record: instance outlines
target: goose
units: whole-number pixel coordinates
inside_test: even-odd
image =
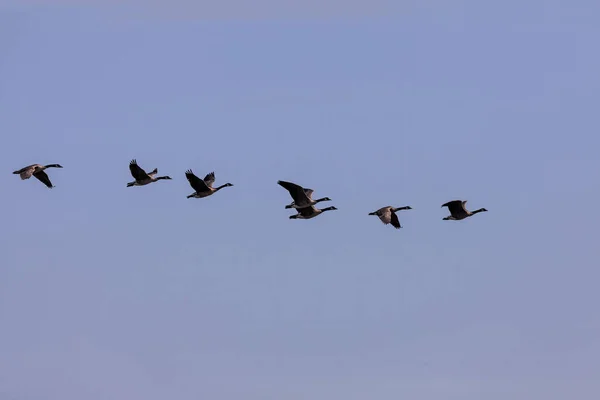
[[[315,217],[321,214],[326,211],[337,210],[336,206],[326,207],[328,208],[318,209],[311,205],[312,206],[297,209],[298,213],[289,217],[291,219],[310,219]]]
[[[480,212],[487,212],[488,210],[484,208],[479,209],[474,211],[469,211],[465,208],[466,200],[455,200],[445,203],[440,207],[448,207],[451,215],[443,218],[443,220],[462,220]]]
[[[215,176],[214,172],[207,174],[204,179],[201,179],[194,174],[190,168],[185,174],[190,186],[196,191],[192,194],[187,196],[187,198],[203,198],[211,195],[225,187],[230,187],[234,185],[230,183],[226,183],[218,187],[214,188],[212,186],[215,180]]]
[[[297,209],[313,206],[320,202],[325,201],[331,201],[331,198],[325,197],[319,199],[313,200],[312,197],[313,189],[304,188],[298,185],[293,183],[279,180],[277,183],[288,191],[292,197],[294,201],[290,204],[285,206],[286,209],[292,208]]]
[[[135,181],[127,183],[127,187],[138,186],[143,186],[155,182],[159,180],[171,180],[172,178],[168,176],[163,176],[157,177],[158,169],[156,168],[152,171],[150,173],[146,173],[137,163],[138,162],[134,159],[129,163],[129,168],[132,176],[134,177]]]
[[[40,181],[45,184],[49,189],[54,187],[51,182],[48,176],[44,170],[48,168],[64,168],[58,164],[50,164],[45,166],[38,164],[32,164],[21,169],[13,172],[13,174],[19,174],[22,180],[28,179],[32,176],[36,177]]]
[[[401,225],[399,221],[398,217],[395,212],[401,210],[409,210],[413,207],[407,206],[395,208],[391,206],[387,206],[381,208],[376,211],[369,213],[369,215],[375,215],[379,217],[379,218],[385,225],[390,224],[397,229],[401,228]]]

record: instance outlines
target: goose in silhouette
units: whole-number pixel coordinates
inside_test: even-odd
[[[321,214],[326,211],[337,210],[336,206],[326,207],[328,208],[318,209],[312,205],[308,207],[300,208],[296,209],[298,213],[289,217],[291,219],[310,219],[315,217]]]
[[[171,180],[172,178],[168,176],[163,176],[157,177],[158,169],[156,168],[152,171],[150,173],[146,173],[145,170],[140,167],[135,159],[130,161],[129,167],[131,174],[135,180],[135,181],[127,183],[127,187],[138,186],[143,186],[155,182],[159,180]]]
[[[294,201],[290,204],[285,206],[286,209],[292,208],[299,209],[308,207],[313,206],[320,202],[325,201],[331,201],[331,198],[325,197],[319,199],[313,200],[312,197],[313,189],[303,188],[303,187],[293,183],[279,180],[277,183],[284,188],[289,192]]]
[[[215,176],[214,172],[207,174],[204,179],[201,179],[194,174],[190,168],[185,174],[190,186],[196,191],[192,194],[187,196],[187,198],[203,198],[211,195],[223,188],[232,186],[234,185],[230,183],[226,183],[218,187],[214,188],[212,186],[215,180]]]
[[[48,168],[64,168],[58,164],[50,164],[45,166],[38,164],[32,164],[21,169],[13,172],[13,174],[19,174],[22,180],[28,179],[32,176],[36,177],[40,181],[45,184],[49,189],[54,187],[51,182],[48,176],[44,170]]]
[[[440,207],[448,207],[451,215],[443,218],[443,220],[462,220],[480,212],[487,212],[488,210],[484,208],[479,209],[474,211],[469,211],[465,208],[466,200],[455,200],[445,203]]]
[[[397,214],[396,216],[396,211],[403,210],[409,210],[413,207],[407,206],[395,208],[391,206],[387,206],[379,209],[379,210],[369,213],[369,215],[375,215],[379,217],[379,218],[385,225],[390,224],[397,229],[402,228],[400,223]]]

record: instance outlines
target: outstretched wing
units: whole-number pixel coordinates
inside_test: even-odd
[[[47,174],[42,170],[37,172],[36,172],[32,175],[34,176],[43,183],[49,188],[52,188],[53,186]]]
[[[296,204],[298,205],[305,204],[309,203],[310,199],[307,195],[304,189],[300,186],[296,184],[290,182],[282,181],[278,181],[277,183],[288,191]]]
[[[307,197],[312,200],[312,195],[314,191],[314,190],[306,188],[304,188],[304,191]]]
[[[138,165],[136,160],[134,159],[130,162],[129,166],[131,174],[136,181],[140,181],[142,180],[149,179],[150,178],[146,172]]]
[[[462,200],[453,200],[442,205],[442,207],[448,207],[449,211],[450,211],[451,215],[455,217],[463,215],[466,213],[464,206],[465,200],[464,204]]]
[[[394,212],[390,211],[391,225],[397,229],[401,228],[401,227],[397,214]]]
[[[215,176],[214,172],[210,172],[212,173],[207,174],[204,179],[205,184],[209,187],[213,187],[212,186],[215,181]]]
[[[210,189],[207,185],[205,181],[201,179],[194,174],[190,168],[185,174],[188,181],[191,187],[197,192],[203,192],[210,191]]]

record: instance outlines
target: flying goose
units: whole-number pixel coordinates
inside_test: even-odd
[[[13,172],[13,174],[19,174],[22,180],[28,179],[32,176],[36,177],[40,181],[45,184],[49,189],[54,187],[51,182],[48,176],[44,171],[45,169],[50,168],[64,168],[58,164],[51,164],[43,166],[39,164],[32,164],[21,169]]]
[[[310,219],[315,217],[321,214],[326,211],[337,210],[336,206],[326,207],[328,208],[318,209],[311,205],[312,206],[301,208],[296,209],[298,213],[289,217],[291,219]]]
[[[293,183],[279,180],[277,183],[284,188],[289,192],[294,201],[290,204],[285,206],[286,209],[292,208],[299,209],[316,205],[318,203],[324,201],[331,201],[331,198],[325,197],[315,200],[312,199],[312,193],[315,192],[311,189],[304,188],[298,185]]]
[[[464,207],[467,201],[457,200],[453,200],[442,205],[441,207],[448,207],[451,215],[443,218],[443,220],[461,220],[480,212],[485,212],[489,210],[483,208],[473,211],[469,211]]]
[[[127,183],[127,187],[138,186],[143,186],[163,179],[170,180],[173,178],[167,176],[163,176],[157,177],[158,169],[156,168],[152,171],[150,173],[146,173],[137,163],[138,162],[134,159],[130,161],[129,167],[131,174],[135,180],[135,181]]]
[[[397,229],[401,228],[401,225],[399,221],[398,217],[395,212],[401,210],[409,210],[413,207],[407,206],[395,208],[391,206],[387,206],[379,209],[379,210],[369,213],[369,215],[374,215],[378,216],[381,221],[385,224],[390,224]]]
[[[190,186],[196,191],[192,194],[187,196],[187,198],[203,198],[211,195],[223,188],[232,186],[234,185],[230,183],[226,183],[218,187],[214,188],[212,186],[215,180],[215,176],[214,172],[207,174],[204,179],[201,179],[194,174],[190,168],[185,174]]]

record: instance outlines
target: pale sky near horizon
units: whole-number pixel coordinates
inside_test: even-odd
[[[252,8],[240,0],[215,8],[185,0],[163,3],[76,1],[7,1],[0,4],[0,183],[0,400],[157,400],[161,399],[278,400],[373,399],[466,400],[597,399],[600,395],[599,247],[597,241],[599,184],[598,129],[600,3],[589,1],[483,1],[380,2],[307,2],[302,7],[264,0]],[[309,187],[339,209],[309,221],[289,220],[289,194],[275,183],[281,178]],[[215,170],[217,184],[235,184],[206,199],[185,199],[192,192],[183,173],[190,167],[200,176]],[[32,163],[61,163],[65,168],[48,170],[55,188],[50,190],[33,178],[24,182],[10,172]],[[143,187],[128,188],[130,159],[173,178]],[[468,200],[467,207],[490,210],[463,221],[441,221],[448,213],[440,204],[456,198]],[[366,214],[386,205],[414,207],[399,214],[403,229],[397,230]]]

